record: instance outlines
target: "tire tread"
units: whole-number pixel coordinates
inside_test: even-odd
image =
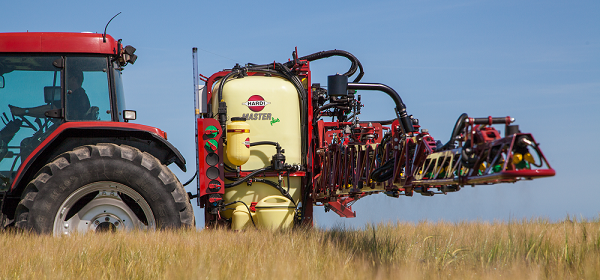
[[[66,178],[61,178],[62,172],[68,169],[78,170],[77,165],[81,162],[92,160],[115,160],[125,165],[132,164],[148,170],[147,175],[133,176],[124,176],[123,171],[118,169],[118,166],[112,167],[103,166],[104,170],[113,168],[116,174],[121,174],[122,179],[133,185],[140,182],[153,180],[150,175],[162,183],[163,192],[167,192],[171,194],[174,207],[178,214],[178,221],[173,221],[166,224],[159,223],[160,217],[167,217],[168,210],[166,205],[159,203],[152,209],[157,220],[157,228],[170,227],[193,227],[195,223],[193,211],[188,197],[183,187],[171,170],[150,154],[126,145],[117,145],[110,143],[99,143],[101,144],[81,146],[60,155],[41,169],[32,181],[27,185],[17,208],[15,226],[20,229],[36,231],[42,233],[48,233],[53,231],[48,226],[48,217],[40,215],[36,218],[31,216],[31,211],[35,212],[49,207],[45,197],[35,198],[42,192],[46,195],[54,195],[58,192],[70,189],[72,184],[76,183],[84,178],[89,182],[90,178],[85,178],[79,174]],[[149,201],[161,201],[160,190],[151,190],[147,193],[151,196],[145,198]],[[98,174],[91,173],[87,175],[97,181],[108,180],[112,175],[102,174],[98,171]],[[61,179],[58,184],[58,189],[46,190],[48,184],[56,175]],[[42,221],[46,224],[40,225],[35,221]]]

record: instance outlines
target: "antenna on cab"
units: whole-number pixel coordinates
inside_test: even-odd
[[[107,28],[110,23],[114,18],[120,14],[122,13],[120,12],[118,13],[109,20],[105,27],[105,29],[103,35],[103,43],[106,43],[106,34]]]

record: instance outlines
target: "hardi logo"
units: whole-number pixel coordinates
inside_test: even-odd
[[[271,104],[270,102],[265,101],[263,97],[259,95],[254,95],[249,98],[247,102],[242,103],[242,104],[247,106],[251,111],[255,112],[259,112],[263,110],[266,105]]]

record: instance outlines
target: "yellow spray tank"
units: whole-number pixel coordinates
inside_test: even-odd
[[[227,132],[226,136],[227,140],[227,144],[226,155],[229,162],[236,166],[240,166],[244,164],[248,161],[250,154],[250,125],[245,122],[245,118],[239,117],[232,117],[230,122],[227,126]]]
[[[237,117],[245,118],[250,130],[248,138],[253,142],[269,141],[278,143],[285,151],[286,164],[298,164],[302,163],[301,146],[300,101],[296,87],[289,81],[279,77],[257,76],[245,76],[247,77],[229,79],[224,85],[222,92],[222,101],[226,102],[228,119],[227,125],[235,124]],[[277,196],[281,199],[288,200],[277,189],[268,184],[260,182],[253,182],[250,184],[244,183],[225,189],[224,203],[242,201],[249,206],[271,196]],[[241,171],[249,171],[271,166],[271,160],[276,151],[276,147],[271,145],[257,145],[249,148],[249,157],[241,166]],[[275,225],[282,225],[277,228],[285,228],[293,225],[287,221],[290,215],[271,215],[270,211],[288,212],[290,207],[284,206],[280,210],[272,204],[268,204],[271,208],[265,210],[267,214],[261,216],[266,217],[261,220],[256,213],[252,213],[256,223]],[[237,208],[242,203],[237,203],[228,208],[238,209],[236,216],[232,210],[223,211],[221,215],[227,219],[232,218],[232,229],[236,230],[253,225],[246,220],[249,216],[243,213],[243,208]],[[296,205],[300,202],[300,196],[301,178],[292,176],[288,178],[284,175],[281,181],[281,187],[289,192]],[[230,135],[228,131],[224,162],[232,168],[242,161],[236,162],[238,155],[229,155],[236,152],[229,148]],[[280,179],[276,176],[261,177],[276,184]],[[218,108],[218,98],[212,98],[212,108]],[[220,83],[216,83],[213,92],[217,92]],[[225,183],[232,183],[235,178],[227,179]],[[237,221],[238,217],[243,220]]]

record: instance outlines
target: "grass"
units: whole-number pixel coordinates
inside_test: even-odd
[[[0,279],[269,279],[512,279],[600,279],[600,220],[587,221],[568,218],[555,224],[543,219],[493,223],[477,222],[445,223],[403,223],[369,226],[362,230],[338,228],[330,230],[304,229],[281,232],[256,231],[234,232],[223,230],[192,230],[78,235],[58,238],[20,233],[0,233]]]

